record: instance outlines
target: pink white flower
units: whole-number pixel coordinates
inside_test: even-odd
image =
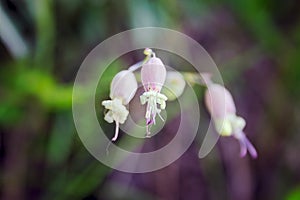
[[[111,100],[106,100],[102,102],[102,104],[108,111],[105,115],[104,119],[108,122],[111,123],[115,122],[116,126],[114,138],[113,136],[112,141],[114,141],[118,138],[119,128],[119,124],[123,124],[127,118],[127,117],[129,113],[125,105],[127,105],[135,95],[137,88],[137,83],[136,79],[134,75],[131,71],[127,70],[123,70],[116,74],[111,83],[110,90],[110,96]]]
[[[166,69],[164,65],[160,59],[156,57],[154,53],[153,53],[151,58],[142,66],[141,73],[141,78],[145,91],[140,97],[141,104],[143,105],[147,103],[146,113],[145,115],[147,128],[147,132],[146,136],[149,137],[150,135],[149,126],[155,123],[156,115],[160,115],[161,110],[165,109],[166,105],[167,98],[165,95],[160,93],[161,90],[166,78]]]
[[[241,150],[240,154],[243,158],[245,156],[248,150],[250,154],[253,158],[257,158],[257,151],[248,139],[243,131],[246,125],[246,123],[243,118],[236,115],[236,107],[231,94],[227,89],[220,85],[212,82],[205,73],[204,78],[207,85],[207,89],[205,93],[205,103],[208,110],[214,122],[215,127],[217,132],[222,136],[232,136],[236,138],[240,143]]]

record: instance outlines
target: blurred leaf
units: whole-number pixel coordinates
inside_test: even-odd
[[[249,0],[239,1],[227,0],[227,1],[238,15],[241,19],[244,24],[245,28],[249,28],[254,34],[264,47],[273,52],[279,51],[283,47],[284,41],[282,35],[275,25],[270,14],[264,6],[262,1],[256,0]]]
[[[15,78],[15,86],[18,91],[31,95],[37,98],[46,108],[53,109],[59,109],[70,108],[72,104],[72,86],[60,85],[54,80],[50,74],[37,70],[32,70],[30,71],[21,71],[17,74]]]
[[[87,166],[82,172],[82,173],[78,174],[69,181],[68,182],[65,186],[61,192],[55,199],[81,199],[83,198],[92,192],[104,179],[107,174],[111,169],[102,165],[101,164],[100,166],[98,161],[94,161],[94,162]]]
[[[66,113],[58,114],[58,115],[55,120],[53,130],[50,135],[50,137],[48,147],[48,154],[47,158],[49,163],[57,166],[58,165],[62,165],[67,159],[70,154],[72,142],[75,135],[74,131],[72,115],[70,112]]]
[[[290,192],[285,199],[288,200],[299,200],[300,198],[300,187],[299,187],[295,189]]]
[[[54,54],[55,34],[55,26],[53,14],[53,0],[45,0],[41,1],[39,0],[35,0],[31,2],[28,3],[33,3],[32,8],[33,6],[33,12],[34,18],[36,21],[37,41],[36,46],[35,57],[37,66],[44,69],[45,70],[46,68],[53,67],[54,63],[54,59],[53,58]]]
[[[13,125],[18,121],[20,120],[23,114],[23,111],[14,104],[14,102],[9,101],[5,101],[1,100],[0,103],[0,124],[8,126]]]

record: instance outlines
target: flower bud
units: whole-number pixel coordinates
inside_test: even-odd
[[[257,157],[257,153],[255,149],[244,133],[243,130],[246,125],[245,121],[242,117],[236,116],[236,107],[234,102],[232,96],[228,90],[222,86],[209,81],[209,84],[207,84],[207,89],[205,93],[205,103],[208,110],[214,122],[215,127],[217,132],[222,136],[232,136],[239,140],[241,148],[241,154],[240,152],[241,158],[245,156],[248,150],[251,156],[255,158]]]
[[[162,89],[162,93],[164,93],[167,97],[169,101],[175,100],[177,98],[182,95],[183,92],[185,87],[186,82],[185,82],[184,78],[181,74],[181,73],[174,71],[168,71],[167,73],[166,80],[164,84],[166,86]]]
[[[102,104],[108,111],[105,115],[104,119],[109,123],[113,123],[115,120],[116,127],[115,131],[115,135],[112,139],[113,142],[117,139],[119,130],[119,123],[123,124],[126,120],[129,113],[125,106],[129,103],[135,94],[137,89],[137,82],[134,75],[131,71],[125,70],[124,70],[120,72],[113,78],[110,89],[110,96],[111,100],[106,100],[102,102]]]
[[[137,88],[137,83],[136,79],[134,75],[131,71],[127,70],[123,70],[118,73],[117,74],[113,79],[111,83],[110,92],[110,98],[112,99],[117,98],[122,99],[123,104],[126,105],[129,103],[134,96],[136,92]]]
[[[222,119],[231,114],[235,115],[236,111],[236,109],[232,96],[227,89],[226,90],[223,86],[216,84],[212,84],[208,85],[207,90],[205,94],[205,100],[206,106],[213,119]]]
[[[166,77],[166,69],[160,58],[154,57],[153,57],[149,59],[148,62],[143,65],[141,71],[141,79],[146,92],[147,91],[151,90],[160,92],[161,89],[165,81]]]
[[[154,53],[153,52],[152,49],[148,48],[146,48],[143,53],[145,54],[143,55],[150,56]]]

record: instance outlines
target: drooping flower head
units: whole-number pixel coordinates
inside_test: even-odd
[[[146,104],[147,102],[146,114],[145,114],[147,129],[147,135],[145,136],[150,136],[149,126],[156,123],[155,122],[156,115],[160,115],[161,110],[165,109],[166,105],[167,97],[163,94],[160,93],[161,90],[166,78],[166,69],[164,65],[161,60],[162,59],[157,58],[154,53],[152,53],[153,57],[149,58],[149,60],[144,64],[143,65],[141,71],[141,78],[143,86],[145,91],[140,97],[141,104]]]
[[[105,118],[104,118],[107,122],[112,123],[115,121],[116,126],[114,138],[113,136],[112,141],[115,141],[118,137],[119,128],[119,124],[123,124],[127,118],[127,117],[129,113],[125,106],[129,103],[135,94],[137,89],[137,83],[136,79],[134,75],[131,71],[127,70],[123,70],[116,74],[111,83],[110,90],[110,96],[111,100],[106,100],[102,102],[102,105],[109,111],[105,114]]]
[[[214,83],[205,75],[204,74],[204,79],[207,85],[207,89],[205,93],[205,103],[208,110],[214,122],[215,127],[217,132],[222,136],[232,136],[236,138],[240,142],[241,150],[241,154],[240,152],[241,158],[245,156],[248,150],[250,154],[253,158],[257,158],[257,153],[255,149],[244,133],[243,130],[247,124],[243,118],[236,115],[236,107],[232,96],[228,90],[222,86],[218,84]]]

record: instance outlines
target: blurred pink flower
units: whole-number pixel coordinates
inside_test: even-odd
[[[207,74],[202,75],[202,76],[207,85],[207,89],[205,93],[205,103],[208,110],[214,122],[215,127],[217,132],[222,136],[233,136],[239,141],[241,149],[240,155],[243,157],[245,156],[248,150],[250,154],[253,158],[257,158],[257,151],[248,139],[243,131],[244,127],[246,126],[246,122],[243,118],[236,115],[236,107],[231,94],[227,89],[220,85],[212,82]]]

